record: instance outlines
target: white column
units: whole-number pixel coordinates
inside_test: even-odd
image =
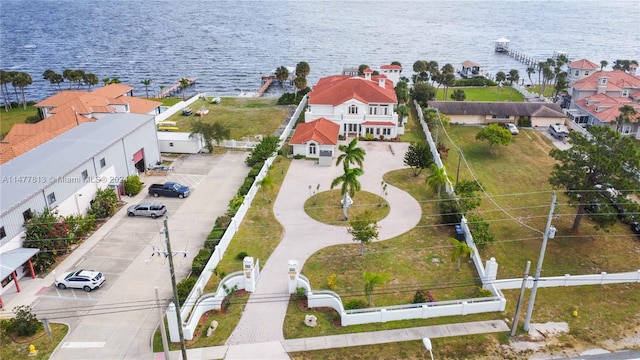
[[[254,292],[255,290],[256,280],[254,276],[254,261],[253,257],[246,256],[243,261],[243,266],[245,286],[245,290],[249,292]]]
[[[295,293],[297,288],[299,275],[298,268],[298,261],[296,260],[289,260],[288,263],[288,273],[289,277],[288,281],[289,287],[289,293],[291,294]]]

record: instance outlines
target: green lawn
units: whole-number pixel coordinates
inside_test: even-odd
[[[349,221],[343,221],[343,209],[341,205],[342,196],[340,190],[334,189],[316,194],[307,199],[304,206],[304,210],[312,219],[332,225],[343,226],[350,226]],[[372,220],[378,221],[387,216],[390,210],[387,201],[379,196],[369,192],[361,191],[355,194],[353,198],[355,205],[348,209],[348,215],[351,220],[368,209],[372,214]]]
[[[449,126],[446,134],[440,129],[441,139],[451,149],[444,165],[454,178],[460,157],[453,144],[460,146],[464,155],[460,168],[459,180],[479,179],[488,193],[482,196],[482,206],[474,212],[486,220],[496,241],[479,251],[484,260],[495,257],[499,265],[498,278],[520,278],[527,260],[531,261],[533,273],[540,252],[541,236],[539,230],[544,229],[550,206],[552,190],[547,180],[554,162],[547,154],[553,146],[546,137],[534,130],[522,130],[510,146],[489,149],[487,144],[474,140],[479,128],[471,126]],[[359,257],[356,244],[336,246],[320,250],[305,263],[302,271],[316,289],[327,289],[327,277],[337,273],[337,292],[347,301],[353,298],[364,299],[362,271],[372,271],[391,274],[392,283],[374,293],[374,302],[377,306],[409,303],[416,288],[430,289],[437,301],[472,296],[479,281],[472,265],[467,263],[457,272],[450,259],[451,247],[444,239],[454,234],[450,227],[439,225],[434,205],[434,197],[424,185],[424,175],[413,179],[406,169],[385,174],[385,181],[406,190],[421,203],[424,216],[419,225],[408,233],[396,238],[367,246],[367,255]],[[572,331],[561,339],[561,346],[602,346],[605,339],[618,339],[640,327],[640,318],[627,315],[640,313],[640,289],[636,284],[602,286],[539,288],[532,322],[567,321]],[[560,190],[554,226],[558,229],[556,237],[548,242],[542,276],[607,272],[636,271],[640,266],[640,257],[630,255],[640,253],[640,243],[626,225],[619,223],[607,231],[595,229],[594,224],[588,217],[583,220],[580,234],[570,234],[575,210]],[[368,331],[387,328],[389,324],[376,324],[338,329],[329,326],[335,314],[322,314],[326,327],[318,334]],[[285,320],[285,336],[316,336],[314,330],[300,330],[300,318],[293,308]],[[504,291],[509,301],[505,313],[476,315],[480,317],[507,318],[513,316],[518,290]],[[467,347],[486,348],[473,341],[453,346],[444,357],[458,358]],[[341,349],[319,352],[319,358],[339,358]],[[376,358],[392,356],[392,352],[382,351]],[[578,318],[571,317],[571,312],[577,309],[581,312]],[[454,322],[467,321],[469,317],[449,319]],[[493,343],[499,342],[500,335],[492,335]],[[301,358],[315,358],[300,354]],[[440,262],[432,262],[436,257]]]
[[[9,336],[4,330],[0,331],[0,355],[0,359],[5,360],[32,359],[48,359],[56,348],[66,335],[68,331],[68,327],[63,324],[50,323],[52,334],[50,338],[42,327],[34,336],[28,337]],[[29,345],[33,344],[37,351],[37,355],[29,357]]]
[[[231,139],[239,140],[246,138],[251,140],[255,139],[255,135],[272,135],[287,117],[288,113],[294,109],[290,106],[276,106],[277,99],[265,98],[222,98],[221,104],[211,104],[201,99],[193,103],[190,107],[193,111],[193,115],[187,116],[183,116],[180,111],[166,120],[171,121],[175,121],[180,131],[191,132],[191,127],[190,123],[195,120],[201,120],[207,122],[218,122],[231,131]],[[194,113],[203,106],[210,110],[208,114],[201,118]]]
[[[0,108],[0,132],[2,139],[8,133],[15,123],[25,123],[27,118],[32,116],[36,116],[38,113],[37,109],[33,106],[28,106],[26,110],[21,107],[17,108],[13,108],[6,112],[4,108]]]
[[[466,95],[465,101],[478,101],[493,102],[497,101],[501,102],[505,101],[520,102],[524,102],[524,96],[517,91],[509,86],[505,86],[499,87],[496,86],[492,87],[452,87],[447,90],[447,98],[443,100],[444,92],[443,88],[438,89],[436,99],[440,101],[453,101],[450,97],[453,92],[457,89],[460,89],[464,91]]]

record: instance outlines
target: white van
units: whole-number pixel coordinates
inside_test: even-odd
[[[569,135],[569,131],[567,127],[565,125],[558,123],[549,126],[549,131],[551,135],[561,140],[565,138]]]

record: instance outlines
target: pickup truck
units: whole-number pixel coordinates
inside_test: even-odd
[[[167,182],[163,184],[152,184],[148,189],[149,194],[155,197],[162,196],[184,198],[190,195],[190,191],[189,187],[180,184],[175,182]]]

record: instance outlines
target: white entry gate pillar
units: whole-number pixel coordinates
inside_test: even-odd
[[[288,288],[289,290],[290,295],[291,294],[295,293],[297,288],[299,275],[298,266],[298,261],[296,260],[289,260],[288,263],[288,272],[289,278],[288,282],[289,286]]]
[[[244,289],[249,292],[255,292],[256,280],[254,270],[255,266],[253,257],[248,256],[243,259],[243,266],[245,286]]]

